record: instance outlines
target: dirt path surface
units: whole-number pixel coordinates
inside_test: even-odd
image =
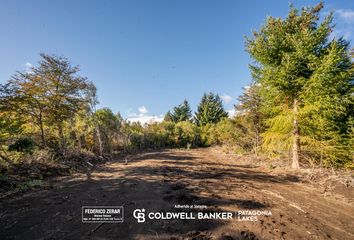
[[[51,186],[44,189],[32,191],[24,195],[1,200],[0,211],[0,239],[196,239],[350,239],[354,239],[354,199],[323,193],[319,187],[303,183],[293,174],[273,174],[269,169],[242,164],[237,159],[209,149],[197,149],[195,150],[168,150],[131,156],[126,166],[123,159],[104,164],[88,175],[80,174],[70,177],[61,178],[51,182]],[[187,209],[175,209],[176,204],[207,205],[206,211],[213,212],[249,210],[271,210],[272,216],[257,216],[258,221],[241,221],[236,215],[230,220],[154,220],[148,219],[143,223],[138,223],[132,214],[135,209],[145,209],[150,212],[163,212],[192,211]],[[81,223],[81,209],[82,205],[124,206],[124,223]],[[351,187],[347,191],[354,191]]]

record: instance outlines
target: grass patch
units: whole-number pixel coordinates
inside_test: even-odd
[[[44,184],[43,180],[39,179],[33,179],[35,180],[31,180],[24,183],[19,184],[17,187],[20,191],[24,191],[30,189],[42,187]]]

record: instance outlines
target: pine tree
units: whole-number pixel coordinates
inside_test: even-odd
[[[196,113],[195,114],[195,121],[198,126],[203,126],[203,125],[215,123],[219,122],[222,118],[228,117],[228,113],[224,110],[223,106],[222,101],[218,95],[210,92],[210,93],[206,94],[206,92],[203,96],[199,105]]]
[[[257,82],[261,84],[264,98],[267,103],[267,112],[271,117],[267,122],[269,127],[264,135],[265,143],[271,143],[274,145],[288,143],[288,147],[292,149],[292,167],[299,168],[300,144],[304,146],[312,141],[312,145],[325,144],[330,149],[337,152],[341,133],[345,132],[348,109],[352,101],[350,94],[353,88],[353,68],[349,56],[348,43],[341,38],[329,40],[330,33],[333,31],[332,14],[327,15],[321,23],[318,17],[323,6],[321,2],[318,6],[303,8],[300,12],[292,6],[288,15],[285,19],[269,17],[266,22],[258,32],[254,32],[254,36],[246,41],[248,51],[256,63],[251,69]],[[278,140],[277,144],[272,140]]]
[[[186,121],[191,121],[192,117],[192,112],[189,104],[187,100],[183,100],[185,101],[179,105],[175,107],[174,107],[172,112],[170,111],[167,112],[164,117],[164,121],[169,121],[177,123],[177,122]]]
[[[164,119],[164,121],[168,121],[169,122],[173,121],[172,115],[170,111],[170,110],[165,114]]]
[[[261,85],[254,83],[249,86],[244,88],[244,93],[238,99],[240,104],[235,105],[235,110],[239,112],[239,117],[243,118],[247,124],[247,126],[245,126],[249,132],[253,140],[252,143],[254,152],[257,156],[261,143],[261,134],[264,129],[263,121],[265,117],[262,111],[263,100],[260,93],[261,89]]]
[[[192,117],[192,112],[189,104],[187,100],[184,100],[183,103],[173,108],[173,112],[169,114],[171,114],[171,118],[173,122],[190,121]]]

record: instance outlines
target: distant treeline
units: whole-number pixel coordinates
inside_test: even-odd
[[[221,145],[238,154],[248,153],[273,157],[291,158],[293,167],[297,168],[302,163],[341,167],[354,168],[353,158],[354,152],[354,67],[349,43],[342,38],[334,38],[330,36],[334,30],[331,13],[320,22],[319,17],[323,5],[319,5],[299,10],[292,8],[285,19],[269,17],[258,32],[254,32],[252,37],[246,39],[246,49],[254,60],[250,68],[253,78],[252,84],[246,87],[235,108],[236,115],[230,118],[224,110],[221,99],[217,94],[209,93],[204,94],[194,115],[187,100],[167,112],[163,121],[150,123],[143,126],[139,123],[124,120],[119,113],[114,114],[109,108],[96,109],[98,101],[94,84],[79,75],[79,68],[71,65],[68,59],[52,55],[42,54],[39,64],[24,72],[17,72],[4,84],[0,85],[0,164],[5,170],[25,161],[55,161],[66,158],[73,152],[78,152],[106,157],[118,152],[171,147],[199,147],[215,145]]]

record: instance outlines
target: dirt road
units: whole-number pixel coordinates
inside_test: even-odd
[[[240,163],[237,158],[228,156],[209,149],[197,149],[195,150],[168,150],[131,156],[126,166],[123,159],[104,164],[88,175],[78,174],[72,177],[63,177],[52,181],[49,187],[13,197],[1,200],[0,210],[0,239],[354,239],[354,199],[324,194],[321,189],[313,185],[303,183],[293,174],[272,174],[269,169]],[[207,205],[206,211],[213,212],[249,210],[271,211],[272,216],[257,216],[257,221],[242,221],[236,216],[229,220],[206,219],[200,220],[154,220],[148,219],[143,223],[138,223],[132,214],[135,209],[145,209],[150,212],[159,212],[196,211],[188,209],[176,209],[175,204]],[[82,205],[124,206],[124,223],[81,223],[81,209]],[[354,191],[351,187],[348,191]]]

